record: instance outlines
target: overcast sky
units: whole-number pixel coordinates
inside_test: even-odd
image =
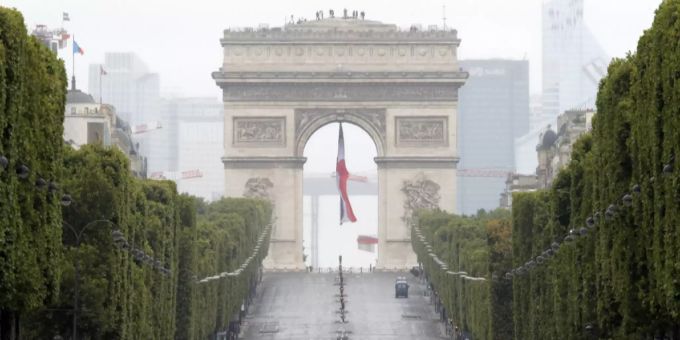
[[[167,94],[218,97],[220,92],[210,77],[211,72],[217,70],[221,62],[221,48],[219,41],[223,29],[231,27],[257,26],[260,22],[279,27],[289,16],[313,18],[315,11],[333,8],[339,13],[344,8],[366,11],[368,18],[407,27],[414,23],[442,25],[444,3],[448,26],[458,29],[462,44],[460,50],[460,58],[498,58],[529,59],[531,66],[531,93],[540,92],[541,32],[541,0],[351,0],[339,1],[317,0],[194,0],[190,1],[170,0],[0,0],[1,5],[16,8],[23,12],[28,26],[43,24],[53,27],[60,27],[62,11],[70,14],[71,21],[66,23],[66,28],[74,34],[85,55],[76,57],[76,71],[79,87],[87,89],[87,68],[90,63],[102,62],[106,51],[134,51],[147,63],[152,71],[160,73],[163,92]],[[627,51],[634,50],[641,32],[650,26],[654,12],[662,0],[586,0],[585,18],[588,24],[608,54],[612,56],[623,56]],[[61,52],[71,73],[70,48]]]
[[[317,0],[194,0],[190,1],[170,0],[0,0],[3,6],[15,7],[23,12],[27,25],[32,29],[37,23],[59,28],[63,12],[69,12],[71,20],[66,26],[86,53],[82,56],[76,56],[76,71],[79,87],[86,90],[88,64],[102,62],[107,51],[121,52],[134,51],[145,61],[151,70],[160,74],[162,91],[165,95],[219,97],[221,93],[211,78],[211,73],[220,67],[222,53],[219,41],[225,28],[255,26],[264,23],[271,27],[280,26],[292,15],[312,19],[317,10],[335,9],[337,14],[344,9],[365,11],[368,19],[377,20],[406,27],[418,22],[425,27],[432,24],[441,25],[444,14],[442,5],[446,4],[447,26],[456,28],[462,41],[459,58],[496,58],[529,59],[531,67],[531,93],[539,93],[541,88],[541,0],[351,0],[339,1]],[[651,24],[654,12],[662,0],[586,0],[585,20],[609,56],[624,56],[627,52],[635,49],[638,38]],[[327,152],[337,147],[337,123],[318,130],[304,152],[310,157],[305,171],[327,173],[335,170],[335,152]],[[354,172],[375,171],[375,148],[364,147],[372,143],[367,134],[355,126],[347,125],[346,132],[348,168]],[[66,60],[69,77],[71,70],[71,46],[59,54]]]

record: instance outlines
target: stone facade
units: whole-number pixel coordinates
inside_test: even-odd
[[[569,110],[558,116],[558,129],[556,133],[549,124],[540,135],[536,148],[538,163],[535,174],[524,175],[520,174],[509,174],[506,181],[506,187],[500,198],[500,207],[508,209],[512,207],[512,194],[516,192],[527,192],[550,188],[559,171],[568,165],[571,160],[572,145],[585,133],[592,129],[591,121],[596,112],[591,110]]]
[[[409,223],[412,210],[421,207],[436,207],[453,212],[455,208],[457,149],[457,89],[464,84],[467,74],[459,70],[456,57],[459,42],[456,31],[400,31],[393,25],[358,19],[326,19],[278,28],[255,31],[226,31],[221,41],[224,48],[224,64],[212,76],[223,91],[225,114],[225,156],[226,196],[266,195],[275,205],[275,224],[270,253],[265,265],[271,268],[300,269],[304,267],[302,249],[302,175],[305,145],[314,132],[328,123],[345,122],[359,126],[367,132],[376,144],[377,153],[379,198],[379,268],[403,268],[417,263],[411,248]]]

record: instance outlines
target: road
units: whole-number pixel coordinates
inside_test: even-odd
[[[336,339],[338,330],[345,328],[349,339],[375,340],[402,339],[444,339],[440,324],[428,299],[422,295],[424,287],[409,273],[375,272],[364,274],[345,274],[347,320],[344,324],[340,322],[339,307],[339,287],[336,282],[338,273],[266,273],[255,300],[246,317],[242,330],[242,339],[293,339]],[[406,276],[410,285],[409,298],[394,299],[394,282],[397,276]]]

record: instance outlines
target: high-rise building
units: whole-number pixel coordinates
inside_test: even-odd
[[[176,118],[176,146],[177,150],[178,190],[211,201],[222,197],[224,188],[224,166],[221,159],[224,155],[223,139],[224,133],[223,105],[215,98],[181,98],[172,100]]]
[[[527,60],[498,60],[460,60],[461,67],[469,73],[469,79],[459,92],[459,120],[458,135],[460,163],[458,182],[458,212],[469,215],[480,209],[493,209],[498,207],[500,193],[504,190],[506,177],[505,172],[513,172],[515,167],[514,140],[529,131],[529,64]],[[482,171],[490,169],[496,171]]]
[[[164,126],[161,115],[160,80],[158,73],[151,73],[146,65],[136,54],[127,52],[107,52],[103,64],[91,64],[89,70],[89,91],[96,101],[106,102],[116,107],[118,116],[127,122],[133,127],[154,122],[160,122],[160,126]],[[135,143],[140,142],[140,152],[147,157],[147,164],[149,173],[168,170],[173,164],[168,162],[166,157],[167,147],[163,144],[166,138],[161,131],[154,131],[147,133],[134,135]]]
[[[78,90],[73,83],[71,88],[67,93],[64,122],[64,142],[77,149],[86,144],[98,144],[109,147],[116,147],[128,157],[132,174],[137,177],[146,178],[146,158],[139,154],[138,146],[132,139],[130,126],[116,114],[116,109],[112,105],[96,103],[91,95]]]
[[[569,110],[578,109],[593,109],[600,79],[606,74],[608,58],[584,21],[584,0],[549,0],[543,3],[542,22],[543,53],[542,79],[543,116],[552,120],[560,114]]]
[[[144,62],[135,53],[115,53],[107,52],[103,64],[91,64],[89,70],[89,91],[96,101],[102,100],[115,106],[119,116],[134,126],[159,119],[160,110],[160,81],[158,73],[151,73]]]

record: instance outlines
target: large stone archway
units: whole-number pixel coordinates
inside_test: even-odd
[[[225,31],[221,42],[224,48],[224,66],[212,76],[222,89],[225,111],[224,163],[226,180],[225,195],[262,197],[272,201],[275,207],[275,223],[269,256],[264,265],[271,268],[303,268],[302,245],[302,177],[304,148],[311,135],[321,127],[332,122],[348,122],[363,128],[376,143],[379,187],[379,250],[378,267],[404,268],[417,262],[410,246],[409,222],[413,210],[422,207],[436,207],[453,212],[455,208],[457,149],[457,91],[468,75],[459,70],[456,55],[459,42],[455,31],[400,31],[393,25],[354,19],[328,19],[288,26],[283,29]]]

